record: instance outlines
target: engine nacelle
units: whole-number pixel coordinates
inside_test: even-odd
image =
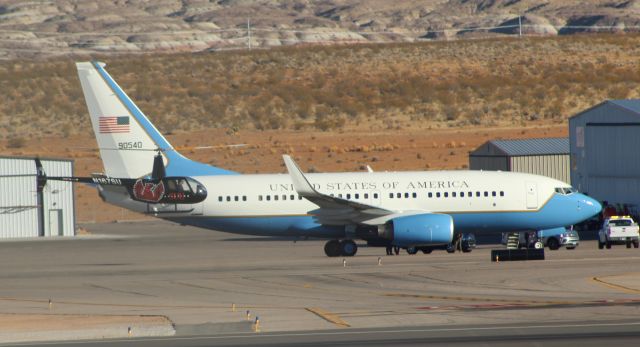
[[[421,214],[402,217],[398,217],[388,221],[385,225],[384,237],[390,239],[394,245],[401,246],[423,246],[448,244],[452,242],[454,229],[453,220],[451,216],[444,214]]]

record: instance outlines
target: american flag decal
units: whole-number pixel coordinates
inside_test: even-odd
[[[120,117],[99,117],[99,131],[101,134],[108,133],[129,133],[130,129],[130,123],[129,116],[122,116]]]

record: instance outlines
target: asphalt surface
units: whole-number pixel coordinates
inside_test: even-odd
[[[182,346],[186,347],[205,346],[368,346],[476,346],[480,345],[503,346],[600,346],[604,345],[629,346],[637,346],[640,336],[640,320],[635,322],[622,321],[605,323],[569,322],[558,324],[483,326],[449,327],[415,327],[388,329],[364,329],[316,331],[305,331],[286,333],[244,334],[155,338],[110,340],[104,341],[69,341],[34,344],[23,344],[19,346],[133,346],[139,347],[156,346]]]
[[[444,251],[435,251],[431,254],[386,256],[383,248],[361,248],[354,258],[327,258],[323,252],[324,241],[258,238],[207,231],[163,222],[86,224],[91,235],[73,239],[0,242],[0,317],[43,315],[61,319],[74,314],[100,318],[114,315],[131,317],[132,335],[128,336],[126,326],[109,326],[112,335],[97,332],[95,337],[110,336],[123,340],[79,341],[80,345],[190,346],[229,345],[290,345],[313,346],[340,345],[416,345],[430,344],[465,345],[482,343],[492,345],[578,344],[587,346],[596,341],[625,345],[638,340],[640,309],[640,273],[635,266],[640,260],[640,250],[621,246],[599,251],[594,241],[585,241],[575,250],[547,251],[545,261],[490,262],[490,249],[498,245],[481,244],[474,252],[449,254]],[[80,336],[71,325],[44,326],[24,330],[0,325],[0,344],[40,339],[67,341],[56,345],[68,345]],[[144,332],[136,326],[136,316],[162,316],[175,328],[175,335],[154,337],[154,329]],[[256,315],[260,320],[260,332],[253,332]]]

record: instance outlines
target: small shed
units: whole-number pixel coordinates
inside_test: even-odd
[[[37,173],[35,158],[21,157],[0,157],[0,238],[22,238],[44,236],[75,236],[74,188],[72,183],[60,181],[48,181],[40,197],[37,188]],[[73,176],[73,160],[49,159],[41,158],[42,166],[48,176]]]
[[[469,166],[471,170],[482,170],[507,171],[528,173],[547,176],[570,184],[570,171],[569,138],[542,138],[537,139],[497,140],[488,141],[469,154]]]

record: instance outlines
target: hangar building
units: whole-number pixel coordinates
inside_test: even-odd
[[[42,204],[38,204],[37,180],[35,158],[15,157],[0,157],[0,238],[20,238],[44,236],[74,236],[75,232],[74,190],[72,182],[48,181],[42,193]],[[73,176],[73,160],[46,159],[41,159],[45,173],[50,176]]]
[[[541,139],[503,140],[492,140],[485,143],[469,154],[469,166],[471,170],[485,170],[521,172],[546,176],[570,183],[569,138],[543,138]]]
[[[571,159],[571,177],[574,187],[600,201],[607,201],[612,204],[624,204],[639,206],[640,200],[640,98],[630,100],[607,100],[573,116],[569,120]]]

